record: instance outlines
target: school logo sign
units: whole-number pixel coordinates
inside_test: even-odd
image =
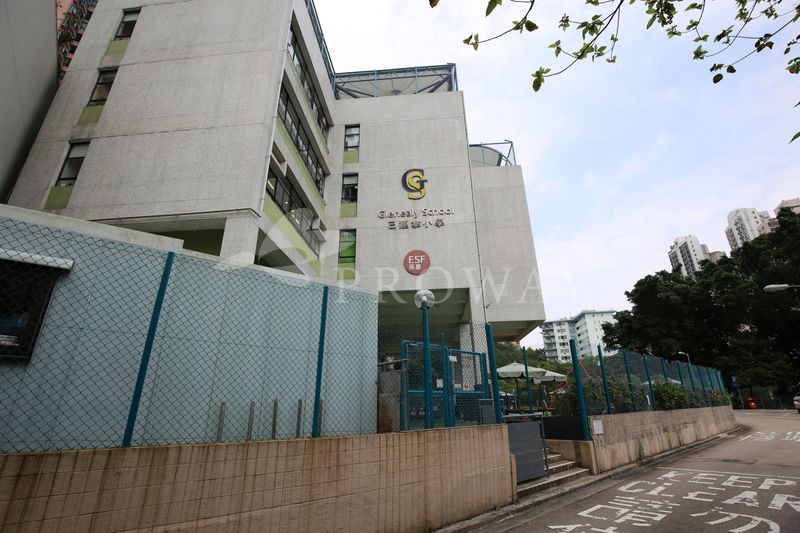
[[[403,266],[408,273],[414,275],[419,275],[424,273],[431,267],[431,260],[429,255],[423,250],[413,250],[406,255],[403,261]]]
[[[407,191],[407,195],[409,199],[416,200],[422,199],[426,195],[425,185],[427,181],[425,178],[423,169],[410,169],[403,174],[402,183],[403,188]]]

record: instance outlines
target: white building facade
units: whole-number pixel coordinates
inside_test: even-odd
[[[544,322],[541,326],[545,352],[547,357],[559,362],[568,362],[572,359],[569,344],[570,339],[575,339],[578,358],[598,357],[598,346],[602,346],[604,355],[615,355],[617,351],[607,349],[603,339],[603,324],[615,322],[613,310],[584,310],[574,317]]]
[[[762,223],[768,223],[770,217],[767,211],[758,211],[754,208],[739,208],[730,212],[727,216],[728,224],[725,231],[725,234],[732,251],[738,249],[746,242],[753,240],[764,232]]]
[[[510,144],[471,146],[468,141],[463,93],[458,90],[455,64],[349,73],[335,73],[312,0],[237,0],[235,10],[226,2],[142,0],[99,2],[9,200],[9,204],[181,239],[187,249],[344,283],[380,292],[382,324],[391,327],[391,315],[417,312],[411,299],[421,287],[435,291],[438,316],[450,326],[486,321],[492,323],[496,340],[520,340],[545,319],[523,176]]]
[[[684,276],[689,276],[694,277],[695,273],[701,270],[700,261],[712,259],[707,246],[699,242],[698,238],[692,235],[675,238],[670,248],[668,254],[672,269],[679,269]]]

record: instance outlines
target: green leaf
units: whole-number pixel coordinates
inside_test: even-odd
[[[463,43],[469,45],[473,37],[473,34],[470,34],[467,38],[463,40]]]
[[[527,20],[525,22],[525,28],[528,32],[532,32],[539,28],[538,27],[533,21]]]
[[[722,80],[723,78],[723,74],[719,73],[715,75],[712,80],[715,84]]]
[[[650,29],[650,28],[656,20],[657,16],[658,15],[653,15],[649,20],[646,26],[646,29]]]
[[[534,92],[538,92],[542,86],[543,80],[542,78],[535,78],[532,84],[532,89],[533,87]]]
[[[726,72],[731,74],[736,72],[736,70],[733,65],[729,65],[726,69]]]
[[[800,138],[800,131],[794,135],[790,141],[790,143]]]
[[[485,16],[489,16],[492,12],[497,6],[502,4],[502,0],[489,0],[486,10]]]

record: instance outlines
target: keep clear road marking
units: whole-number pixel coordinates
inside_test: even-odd
[[[719,471],[705,470],[682,468],[678,468],[658,467],[659,470],[672,470],[692,472],[712,473],[716,474],[735,475],[770,478],[774,478],[793,479],[800,480],[800,477],[792,476],[770,475],[766,475],[751,473],[733,472]]]

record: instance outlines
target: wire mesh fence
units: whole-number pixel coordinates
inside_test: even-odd
[[[582,392],[586,415],[594,415],[667,410],[724,405],[730,402],[724,387],[720,372],[714,369],[625,350],[621,350],[608,355],[598,352],[598,356],[580,359],[578,365],[582,380]],[[578,415],[580,399],[577,394],[574,371],[569,373],[568,381],[556,403],[556,414],[567,416]]]
[[[376,433],[377,397],[375,348],[377,343],[377,296],[267,271],[261,268],[231,265],[211,258],[170,252],[1,217],[0,224],[0,452],[262,439]]]

